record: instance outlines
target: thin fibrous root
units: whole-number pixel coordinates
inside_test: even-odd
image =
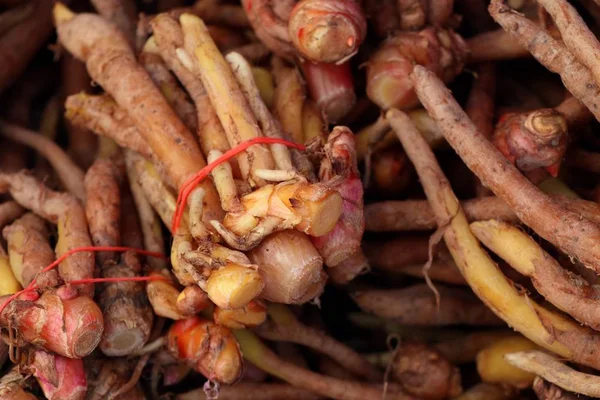
[[[509,354],[505,356],[508,362],[523,370],[531,372],[560,387],[566,390],[595,398],[600,397],[600,378],[595,375],[586,374],[575,370],[565,365],[555,357],[540,351],[528,351]]]

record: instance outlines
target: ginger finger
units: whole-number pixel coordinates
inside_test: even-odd
[[[12,269],[14,276],[22,287],[27,287],[36,278],[38,287],[44,288],[49,287],[55,287],[59,285],[57,271],[53,270],[41,273],[42,269],[52,263],[55,259],[54,252],[50,246],[48,239],[50,233],[47,228],[44,221],[39,217],[31,213],[27,213],[10,225],[4,228],[2,232],[7,244],[10,265]]]
[[[538,61],[551,71],[559,74],[566,88],[577,98],[584,103],[598,120],[600,116],[600,106],[597,100],[600,90],[590,71],[571,54],[563,44],[555,40],[550,34],[522,16],[514,12],[500,0],[495,0],[490,3],[489,10],[492,16],[505,30],[516,38],[522,46],[526,47]],[[538,43],[544,43],[544,46],[539,46]]]
[[[560,33],[560,37],[569,50],[582,64],[586,66],[594,77],[596,84],[600,85],[600,69],[597,64],[600,57],[600,44],[594,35],[589,29],[574,7],[565,1],[552,1],[542,0],[539,4],[551,15]]]
[[[192,317],[174,323],[169,330],[167,338],[169,352],[177,358],[208,378],[227,385],[235,383],[241,377],[242,369],[242,355],[235,337],[228,328],[214,324],[198,317]]]
[[[207,29],[202,20],[192,15],[185,14],[180,17],[180,21],[184,34],[191,43],[186,48],[193,47],[194,72],[201,79],[213,106],[226,133],[230,146],[235,146],[243,141],[262,136],[255,117],[229,66],[210,37]],[[257,169],[274,169],[274,163],[268,148],[262,145],[253,145],[237,158],[244,179],[254,181],[255,184],[262,186],[264,182],[254,177],[253,171]]]
[[[600,268],[600,248],[596,239],[600,238],[600,227],[586,219],[580,219],[578,215],[566,209],[541,192],[523,176],[487,141],[483,139],[441,82],[423,68],[416,66],[412,75],[418,95],[439,126],[446,138],[470,169],[498,196],[506,201],[520,219],[542,237],[554,244],[564,252],[578,258],[588,268]],[[550,225],[549,221],[555,221]],[[446,118],[451,118],[453,122]]]
[[[597,322],[599,317],[595,315],[599,306],[595,299],[600,298],[600,294],[596,293],[596,287],[588,284],[583,278],[564,269],[530,237],[519,229],[509,224],[493,220],[475,222],[471,224],[471,229],[477,238],[487,247],[506,261],[520,273],[531,278],[534,286],[538,292],[553,304],[580,322],[589,326],[596,330],[600,330],[600,326]]]
[[[184,288],[177,298],[176,307],[181,314],[187,316],[192,316],[197,314],[212,305],[207,293],[203,291],[200,287],[193,285]]]
[[[559,314],[549,311],[517,291],[511,282],[506,278],[483,250],[470,230],[466,219],[455,196],[435,159],[433,154],[404,113],[395,110],[386,113],[419,175],[427,196],[438,219],[439,226],[449,225],[445,227],[444,234],[446,243],[459,269],[473,290],[496,314],[500,316],[512,327],[537,344],[558,354],[586,365],[599,365],[596,356],[581,350],[599,339],[596,333],[577,324]],[[443,124],[436,118],[437,114],[432,113],[446,134]],[[466,116],[461,116],[457,121],[467,121]],[[420,95],[420,83],[417,79],[416,86]],[[511,166],[505,162],[505,171]],[[414,71],[420,71],[417,66]],[[475,264],[478,268],[471,268]]]
[[[123,174],[110,158],[98,158],[88,170],[85,177],[85,185],[87,197],[85,204],[85,210],[91,236],[95,246],[118,246],[121,242],[119,226],[119,219],[121,204],[120,183],[124,178]],[[99,252],[95,256],[98,264],[102,269],[107,263],[116,261],[116,254],[112,252]]]
[[[238,197],[237,189],[233,177],[232,168],[228,162],[223,162],[223,163],[215,167],[211,173],[214,184],[218,192],[221,203],[221,207],[227,212],[239,212],[243,210],[242,206]],[[206,156],[209,163],[213,162],[224,154],[217,150],[213,150]]]
[[[540,351],[524,351],[508,354],[504,357],[509,363],[523,370],[533,373],[558,386],[566,390],[576,393],[592,397],[600,397],[600,391],[597,376],[583,373],[572,369],[564,364],[555,357]]]
[[[303,143],[307,143],[315,138],[319,138],[324,141],[325,141],[328,134],[326,123],[321,112],[315,102],[309,100],[304,102],[302,113]]]
[[[108,95],[90,95],[83,93],[68,96],[65,105],[66,111],[65,116],[70,123],[79,128],[85,128],[99,135],[112,139],[124,148],[128,148],[137,152],[144,156],[149,158],[154,156],[153,152],[141,135],[131,119],[124,110],[119,107]]]
[[[240,54],[231,51],[225,58],[229,63],[236,78],[250,106],[260,125],[263,134],[268,137],[283,138],[280,125],[273,117],[260,96],[260,93],[254,79],[250,65]],[[290,171],[294,170],[292,163],[290,152],[286,146],[279,144],[270,144],[270,149],[275,165],[279,170]]]
[[[505,324],[482,303],[474,296],[464,290],[444,286],[436,285],[436,289],[442,299],[438,308],[434,292],[426,284],[418,284],[402,289],[379,290],[375,289],[357,291],[352,294],[353,299],[362,310],[383,318],[389,319],[409,325],[441,326],[462,324],[480,326],[500,326]]]
[[[287,307],[277,304],[269,304],[267,311],[269,319],[263,324],[254,329],[255,333],[262,338],[273,341],[281,341],[290,342],[306,346],[326,355],[341,365],[346,369],[358,376],[363,377],[370,381],[378,381],[382,378],[382,374],[374,368],[359,354],[339,341],[323,332],[312,328],[301,323]]]
[[[54,9],[58,35],[61,42],[68,50],[78,58],[85,61],[91,77],[97,82],[126,110],[137,126],[141,135],[165,167],[168,174],[178,188],[193,174],[206,165],[205,161],[193,137],[176,115],[143,68],[136,62],[134,54],[123,36],[116,27],[105,21],[100,17],[90,14],[75,14],[59,3]],[[219,206],[216,192],[209,181],[205,181],[199,185],[205,190],[206,194],[203,220],[220,219],[222,211]],[[107,52],[112,55],[108,58],[104,57]]]
[[[80,200],[85,200],[84,173],[57,144],[42,135],[0,120],[0,135],[33,148],[45,157],[56,171],[66,189]]]
[[[302,112],[303,106],[306,96],[304,84],[299,72],[296,68],[285,65],[284,61],[276,57],[272,58],[272,70],[276,85],[274,95],[274,113],[277,119],[282,125],[284,132],[288,133],[295,142],[299,143],[303,143],[302,122]]]
[[[250,62],[255,63],[259,63],[268,57],[271,53],[270,49],[265,46],[262,42],[254,42],[234,48],[230,50],[237,53],[241,55]]]
[[[220,121],[201,82],[187,67],[182,64],[177,55],[177,49],[185,47],[189,53],[194,43],[185,43],[183,32],[177,20],[166,15],[161,14],[152,20],[151,24],[160,53],[165,62],[183,84],[196,106],[198,126],[197,133],[203,153],[207,156],[213,149],[224,153],[231,148]],[[239,171],[236,160],[230,160],[238,177]],[[187,36],[188,42],[193,40]]]
[[[88,247],[92,245],[88,232],[88,227],[85,215],[84,209],[76,198],[69,194],[51,191],[40,182],[26,173],[22,172],[13,174],[0,174],[0,191],[10,193],[15,201],[52,223],[58,226],[58,239],[55,250],[57,258],[71,250],[80,247]],[[58,269],[60,277],[65,281],[93,278],[95,265],[93,254],[86,252],[81,252],[72,255],[60,263]],[[76,286],[81,293],[92,295],[94,290],[94,284],[77,284]]]
[[[244,308],[232,310],[226,310],[216,306],[213,312],[213,319],[216,324],[219,325],[225,326],[231,329],[236,329],[253,328],[264,323],[267,317],[266,306],[260,300],[253,300],[244,307]]]
[[[136,26],[135,22],[137,18],[137,15],[135,1],[131,0],[90,0],[100,15],[116,25],[125,36],[132,47],[133,48],[135,44]]]
[[[144,67],[150,76],[154,83],[160,90],[173,109],[189,130],[193,132],[197,129],[198,123],[196,115],[196,109],[189,99],[187,94],[180,86],[165,64],[160,55],[155,53],[159,50],[151,47],[158,47],[152,36],[146,43],[139,57],[139,61]]]
[[[333,64],[306,62],[302,62],[301,65],[306,82],[307,87],[311,97],[327,118],[328,122],[335,123],[341,120],[352,111],[356,103],[356,98],[355,87],[349,62],[345,62],[341,64]]]
[[[84,295],[78,295],[72,288],[64,286],[56,290],[47,290],[40,296],[31,292],[26,293],[9,303],[0,315],[0,324],[4,327],[8,327],[9,321],[11,325],[25,342],[33,342],[37,346],[69,358],[82,358],[90,354],[96,347],[100,341],[103,330],[103,320],[101,311],[92,299]],[[9,296],[5,296],[1,301],[5,302]]]

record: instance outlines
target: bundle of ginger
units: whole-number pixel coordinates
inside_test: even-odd
[[[0,272],[0,398],[5,399],[292,399],[482,399],[599,397],[599,325],[597,284],[600,267],[599,143],[594,134],[598,116],[599,8],[594,2],[473,0],[440,1],[270,0],[143,0],[61,2],[0,0],[0,44],[7,59],[0,73]]]

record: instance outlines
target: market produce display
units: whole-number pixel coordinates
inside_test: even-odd
[[[600,397],[600,40],[600,1],[587,0],[0,0],[0,289],[0,400],[190,400],[194,399],[247,400],[437,400],[582,399]]]

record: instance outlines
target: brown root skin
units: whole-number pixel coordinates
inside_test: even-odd
[[[84,400],[88,389],[83,360],[68,358],[36,349],[27,368],[31,369],[41,387],[46,399],[51,400]]]
[[[147,51],[146,48],[153,38],[151,38],[138,58],[154,82],[173,109],[191,132],[195,132],[198,126],[196,114],[196,110],[187,93],[181,88],[179,83],[171,73],[160,55]],[[156,46],[155,40],[151,43]]]
[[[24,389],[28,386],[27,377],[19,366],[14,366],[0,378],[0,398],[8,400],[37,400],[38,398]]]
[[[125,356],[139,349],[148,341],[152,327],[154,316],[146,295],[144,284],[140,282],[105,283],[97,295],[99,305],[103,311],[104,319],[104,333],[99,347],[106,356]],[[102,276],[107,278],[114,277],[130,277],[139,276],[142,272],[142,267],[134,253],[124,253],[119,264],[105,264],[102,269]]]
[[[393,362],[391,370],[392,378],[401,385],[404,390],[418,398],[429,399],[439,399],[454,398],[462,392],[460,371],[447,360],[436,349],[420,343],[403,343],[399,344],[398,352]]]
[[[269,235],[259,245],[248,254],[251,261],[259,266],[259,270],[265,285],[260,297],[266,300],[287,304],[301,304],[309,301],[320,295],[324,289],[326,281],[326,276],[323,270],[323,260],[306,235],[300,232],[292,230],[286,230]]]
[[[311,98],[315,101],[317,106],[325,115],[329,123],[335,123],[341,120],[352,111],[356,103],[356,96],[355,89],[349,62],[345,62],[340,64],[334,64],[316,63],[308,61],[301,63],[302,69]],[[353,0],[347,0],[353,2]]]
[[[480,133],[489,138],[492,136],[494,130],[493,119],[494,121],[496,86],[496,66],[492,63],[489,62],[480,64],[476,68],[476,74],[474,78],[465,109],[467,114],[477,128]]]
[[[11,174],[0,174],[0,191],[10,193],[15,201],[52,223],[56,224],[58,228],[58,239],[55,250],[57,258],[73,249],[92,245],[88,232],[88,227],[83,208],[77,199],[71,195],[50,190],[26,172]],[[95,266],[93,254],[82,252],[71,255],[58,266],[59,275],[65,282],[82,279],[93,278]],[[75,285],[81,293],[93,295],[94,284]]]
[[[115,24],[125,36],[132,47],[134,49],[136,34],[136,26],[137,14],[135,0],[90,0],[100,15]]]
[[[509,363],[521,369],[532,373],[568,391],[596,398],[600,396],[600,392],[598,384],[598,377],[595,375],[586,374],[575,370],[564,364],[554,356],[543,352],[534,350],[532,351],[525,351],[508,354],[504,357]]]
[[[441,301],[438,308],[436,304],[436,298],[433,291],[426,284],[419,284],[402,289],[382,290],[373,289],[358,291],[352,294],[353,299],[362,310],[373,314],[379,317],[393,320],[408,325],[435,326],[462,325],[487,326],[501,326],[505,323],[500,319],[473,295],[463,289],[435,285],[436,289],[440,293]]]
[[[309,390],[325,397],[343,400],[358,400],[380,398],[383,388],[379,385],[372,385],[329,377],[315,373],[305,368],[297,366],[292,363],[283,360],[265,345],[254,334],[247,330],[238,330],[234,332],[239,342],[245,358],[270,374],[300,388]],[[404,393],[399,385],[389,383],[386,398],[390,400],[405,400],[414,399],[414,397]]]
[[[384,110],[393,107],[404,109],[414,108],[418,103],[418,99],[414,91],[414,86],[409,77],[413,69],[414,64],[423,65],[437,74],[444,82],[448,82],[456,77],[462,71],[467,54],[467,46],[461,37],[452,31],[434,28],[427,28],[419,32],[402,32],[386,40],[371,57],[367,65],[367,96]]]
[[[428,259],[429,245],[429,238],[424,236],[408,236],[373,242],[367,241],[363,244],[363,248],[369,261],[372,266],[385,270],[394,271],[405,266],[421,263],[423,266]],[[443,261],[450,260],[451,258],[446,247],[441,245],[432,249],[433,261]]]
[[[489,32],[481,33],[466,40],[466,45],[469,50],[468,63],[474,63],[509,60],[526,57],[530,55],[528,51],[522,44],[515,40],[512,36],[501,29],[497,29]]]
[[[117,28],[96,15],[90,14],[75,15],[63,6],[56,6],[54,10],[58,36],[61,43],[76,57],[85,61],[91,77],[114,97],[117,103],[126,110],[137,126],[142,136],[165,167],[170,177],[178,188],[193,174],[206,165],[204,158],[192,135],[171,108],[160,92],[154,85],[145,70],[137,62],[133,53],[124,37]],[[205,181],[199,185],[206,191],[203,219],[220,219],[222,211],[219,206],[217,194],[210,181]],[[107,59],[106,54],[112,54]]]
[[[54,252],[50,246],[48,239],[50,233],[47,228],[44,221],[39,217],[31,213],[26,213],[24,216],[18,219],[12,224],[4,228],[2,232],[7,244],[8,252],[10,263],[14,276],[18,280],[22,287],[27,287],[35,277],[36,278],[38,287],[44,288],[58,286],[58,274],[56,270],[47,271],[38,275],[44,267],[51,264],[55,260]]]
[[[288,27],[289,13],[286,15],[278,15],[274,7],[272,0],[242,0],[241,2],[250,23],[256,35],[272,52],[281,57],[291,60],[294,58],[296,52],[288,33]],[[280,1],[288,8],[290,13],[295,3],[291,0]]]
[[[263,324],[253,330],[262,338],[273,341],[281,341],[290,342],[306,346],[329,357],[357,376],[376,382],[382,380],[382,374],[365,359],[351,348],[338,341],[326,333],[305,325],[298,321],[291,310],[282,305],[272,304],[268,306],[268,320]]]
[[[540,168],[544,168],[553,176],[557,175],[563,158],[567,150],[568,138],[567,122],[562,114],[553,109],[541,109],[529,113],[513,114],[506,114],[501,117],[493,135],[493,143],[504,156],[521,170],[526,172]]]
[[[37,295],[25,294],[9,303],[0,316],[0,324],[6,328],[10,324],[18,333],[20,338],[37,346],[69,358],[82,358],[90,354],[96,347],[100,341],[103,330],[103,317],[100,309],[92,299],[86,296],[77,295],[72,287],[62,287],[57,290],[47,290],[36,300]],[[3,296],[1,300],[3,304],[10,296]]]
[[[600,239],[600,228],[595,224],[585,219],[581,220],[577,214],[567,210],[537,189],[488,142],[478,134],[475,128],[459,106],[453,99],[447,88],[433,74],[420,67],[416,67],[412,75],[418,94],[424,105],[437,122],[446,138],[469,168],[481,179],[483,183],[509,204],[519,218],[539,235],[552,243],[564,252],[578,258],[583,264],[592,269],[600,265],[600,248],[596,245]],[[557,221],[550,225],[548,221]],[[486,160],[485,164],[480,162]]]
[[[278,57],[272,58],[272,70],[276,86],[273,100],[274,104],[273,108],[275,116],[281,124],[284,131],[288,133],[295,142],[300,143],[304,143],[304,136],[302,130],[302,111],[306,96],[306,91],[304,82],[299,72],[296,68],[288,66]]]
[[[86,169],[94,162],[97,145],[97,138],[91,130],[77,126],[71,123],[68,118],[64,118],[65,126],[68,136],[68,153],[79,166]],[[63,95],[67,101],[71,95],[91,90],[91,79],[88,74],[84,63],[69,54],[64,54],[61,58],[61,72]]]
[[[4,91],[9,86],[21,75],[27,65],[52,33],[52,23],[51,14],[53,3],[42,0],[36,0],[32,2],[33,9],[27,18],[4,34],[0,46],[2,56],[0,72],[0,91]]]
[[[336,0],[325,2],[318,0],[302,0],[295,5],[290,15],[288,26],[290,39],[301,56],[313,62],[334,63],[339,63],[347,60],[355,54],[365,38],[367,28],[366,17],[358,1],[350,0]]]
[[[81,201],[85,201],[85,189],[83,183],[84,173],[70,158],[62,149],[51,140],[42,135],[8,123],[4,121],[0,121],[0,135],[28,146],[40,153],[47,159],[55,170],[65,188]]]
[[[220,383],[229,385],[234,383],[240,379],[242,372],[242,355],[235,337],[229,329],[195,317],[175,322],[171,327],[167,336],[169,352],[182,361],[209,379],[214,380]]]
[[[467,221],[458,201],[440,168],[433,153],[406,115],[395,109],[386,114],[417,171],[427,196],[432,205],[440,226],[444,226],[444,238],[453,258],[472,289],[485,304],[512,327],[537,344],[564,357],[586,365],[598,365],[597,355],[593,349],[600,338],[595,332],[576,323],[560,314],[543,307],[516,289],[513,283],[504,276],[499,268],[482,249],[470,229]],[[444,86],[431,74],[426,79],[434,86],[427,85],[427,93],[435,97],[440,95],[440,91],[444,92],[443,100],[437,98],[437,103],[454,111],[454,117],[448,117],[453,123],[460,122],[464,128],[468,120],[464,113],[457,118],[456,111],[460,110],[447,91],[440,90]],[[433,107],[431,111],[446,135],[449,132],[442,126],[450,121],[441,120],[434,110],[438,107]],[[496,177],[510,168],[515,168],[506,161],[502,168],[498,168]],[[473,136],[462,137],[461,144],[473,142]],[[415,74],[427,73],[416,67]],[[417,79],[417,89],[423,99],[421,89]],[[458,153],[464,156],[461,146],[457,146]],[[492,145],[479,136],[488,147]],[[450,135],[446,136],[450,139],[455,139]],[[487,162],[493,157],[487,157]]]
[[[600,105],[598,101],[600,90],[591,72],[581,63],[575,57],[563,44],[553,39],[551,35],[536,24],[510,9],[502,0],[495,0],[490,3],[489,11],[493,18],[509,33],[518,40],[521,45],[527,48],[538,61],[551,71],[559,74],[566,88],[577,98],[584,103],[598,120],[600,117]]]
[[[240,382],[232,386],[224,386],[219,388],[219,400],[279,400],[283,399],[290,400],[318,400],[323,398],[303,388],[296,388],[287,384],[277,383],[262,383]],[[204,388],[199,388],[176,396],[176,400],[195,400],[205,395]]]
[[[135,151],[148,158],[153,157],[153,151],[141,135],[126,111],[119,107],[109,95],[89,95],[85,93],[79,93],[68,96],[65,103],[66,113],[65,111],[66,119],[75,127],[88,129],[99,135],[110,138],[116,142],[121,146]]]
[[[124,179],[123,174],[111,159],[102,159],[98,158],[88,170],[85,177],[85,183],[87,198],[85,205],[85,210],[91,237],[95,246],[118,246],[121,242],[119,223],[120,209],[121,205],[120,182]],[[101,269],[107,262],[116,260],[116,254],[112,252],[98,252],[95,256]]]

